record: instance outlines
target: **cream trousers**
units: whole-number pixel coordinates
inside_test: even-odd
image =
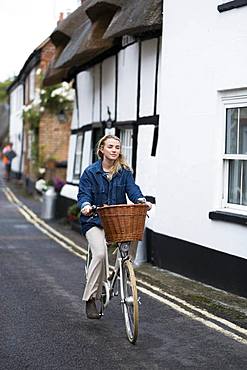
[[[87,275],[87,281],[83,296],[83,300],[87,301],[93,297],[100,300],[102,288],[102,281],[106,280],[106,276],[108,269],[108,255],[106,243],[104,230],[97,227],[93,227],[86,232],[86,237],[92,257],[88,270]]]

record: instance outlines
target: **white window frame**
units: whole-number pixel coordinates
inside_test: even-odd
[[[232,108],[242,108],[247,107],[247,89],[242,89],[240,90],[226,92],[222,97],[222,100],[224,108],[223,117],[224,126],[223,147],[223,179],[222,204],[222,208],[228,209],[230,211],[234,211],[238,213],[247,212],[247,205],[240,205],[228,202],[229,178],[229,160],[247,160],[247,155],[241,154],[225,154],[226,146],[226,139],[227,127],[226,123],[227,115],[227,109]]]
[[[130,167],[132,167],[133,149],[133,128],[123,128],[121,127],[119,132],[119,136],[121,141],[121,146],[123,155]]]
[[[79,133],[77,136],[76,141],[75,152],[74,157],[74,161],[73,178],[74,180],[78,179],[80,177],[81,171],[82,155],[84,139],[84,135],[83,133]]]

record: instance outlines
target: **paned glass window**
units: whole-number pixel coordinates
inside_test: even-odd
[[[122,148],[122,152],[128,164],[132,167],[132,157],[133,139],[133,129],[120,129],[120,134],[119,132]]]
[[[82,157],[83,139],[84,138],[83,134],[79,134],[77,137],[76,148],[75,154],[74,167],[74,178],[79,178],[81,173],[81,165]]]
[[[247,206],[247,107],[237,107],[235,108],[226,108],[226,134],[225,157],[226,168],[225,166],[227,189],[227,203],[239,206]]]

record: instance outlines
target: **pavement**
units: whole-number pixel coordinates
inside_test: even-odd
[[[213,287],[201,283],[163,269],[158,268],[148,263],[144,263],[135,267],[136,276],[138,281],[138,285],[148,289],[156,295],[166,299],[173,304],[178,304],[182,307],[185,307],[187,311],[195,312],[196,308],[198,316],[203,312],[208,315],[212,314],[221,319],[226,320],[240,327],[247,329],[247,299]],[[20,180],[11,179],[11,181],[6,183],[1,179],[2,186],[6,186],[14,193],[17,198],[38,216],[41,216],[42,197],[36,193],[33,197],[26,193],[22,181]],[[65,219],[54,219],[54,220],[45,221],[53,228],[79,246],[86,247],[86,240],[78,232],[71,229],[71,227]],[[113,256],[109,253],[110,264]],[[78,249],[75,252],[80,253]]]

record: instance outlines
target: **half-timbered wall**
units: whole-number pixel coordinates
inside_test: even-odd
[[[155,133],[155,125],[157,126],[158,120],[145,121],[145,125],[138,121],[139,117],[151,117],[157,114],[158,96],[158,76],[160,60],[160,46],[159,37],[148,40],[140,41],[125,47],[116,54],[91,67],[87,70],[79,73],[76,78],[77,96],[77,113],[73,116],[68,165],[67,182],[77,185],[79,180],[79,174],[92,162],[95,139],[100,131],[104,134],[102,127],[109,117],[109,111],[115,127],[111,132],[120,135],[125,153],[131,165],[134,165],[137,182],[143,189],[144,194],[155,198],[156,193],[154,176],[152,172],[152,181],[147,181],[150,172],[142,170],[150,166],[151,173],[155,166],[156,157],[153,153],[153,145]],[[110,132],[105,129],[105,133]]]

